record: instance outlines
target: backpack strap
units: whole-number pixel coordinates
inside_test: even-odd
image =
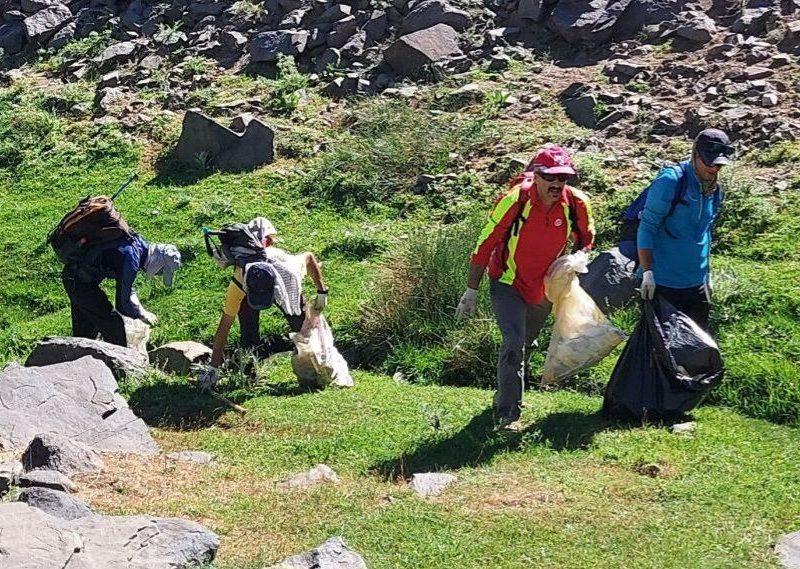
[[[666,221],[667,219],[672,216],[679,204],[688,205],[684,198],[687,190],[688,183],[685,169],[682,163],[677,165],[678,177],[678,186],[671,202],[670,208],[664,218],[664,229],[668,236],[674,239],[677,237],[669,230]]]

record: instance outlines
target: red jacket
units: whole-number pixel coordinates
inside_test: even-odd
[[[544,288],[544,276],[552,262],[565,252],[568,241],[571,236],[575,249],[590,247],[594,244],[595,232],[588,195],[566,185],[559,201],[546,211],[530,178],[526,179],[517,178],[512,183],[511,189],[497,201],[482,231],[472,257],[472,264],[489,267],[490,278],[515,287],[529,305],[537,305],[545,299]],[[516,221],[521,206],[524,220],[518,229]],[[573,212],[570,216],[570,203]]]

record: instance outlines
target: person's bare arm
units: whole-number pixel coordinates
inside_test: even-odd
[[[217,330],[215,334],[212,349],[212,354],[210,364],[213,368],[218,368],[222,363],[224,355],[224,348],[228,338],[230,330],[235,319],[236,318],[223,313],[220,320]]]
[[[640,265],[643,271],[651,270],[653,260],[653,256],[652,249],[646,249],[638,248],[638,257]]]
[[[481,265],[471,264],[469,272],[467,286],[472,289],[477,290],[479,287],[485,271],[486,267]]]
[[[314,283],[318,291],[323,291],[327,290],[323,279],[321,267],[313,253],[307,252],[304,254],[306,258],[306,263],[307,273]]]

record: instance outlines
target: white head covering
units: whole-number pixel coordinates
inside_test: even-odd
[[[250,230],[259,241],[263,241],[267,236],[277,236],[277,230],[269,220],[263,217],[256,217],[248,223],[248,227]]]
[[[179,250],[174,245],[166,244],[150,244],[148,250],[148,256],[144,268],[145,272],[150,276],[162,276],[165,285],[169,287],[172,286],[175,271],[181,266],[181,256]]]

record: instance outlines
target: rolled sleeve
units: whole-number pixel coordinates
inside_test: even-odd
[[[659,174],[651,185],[647,195],[645,206],[637,233],[637,239],[638,247],[642,249],[654,249],[656,241],[656,237],[669,211],[676,192],[679,178],[677,171],[673,168],[665,168]]]

